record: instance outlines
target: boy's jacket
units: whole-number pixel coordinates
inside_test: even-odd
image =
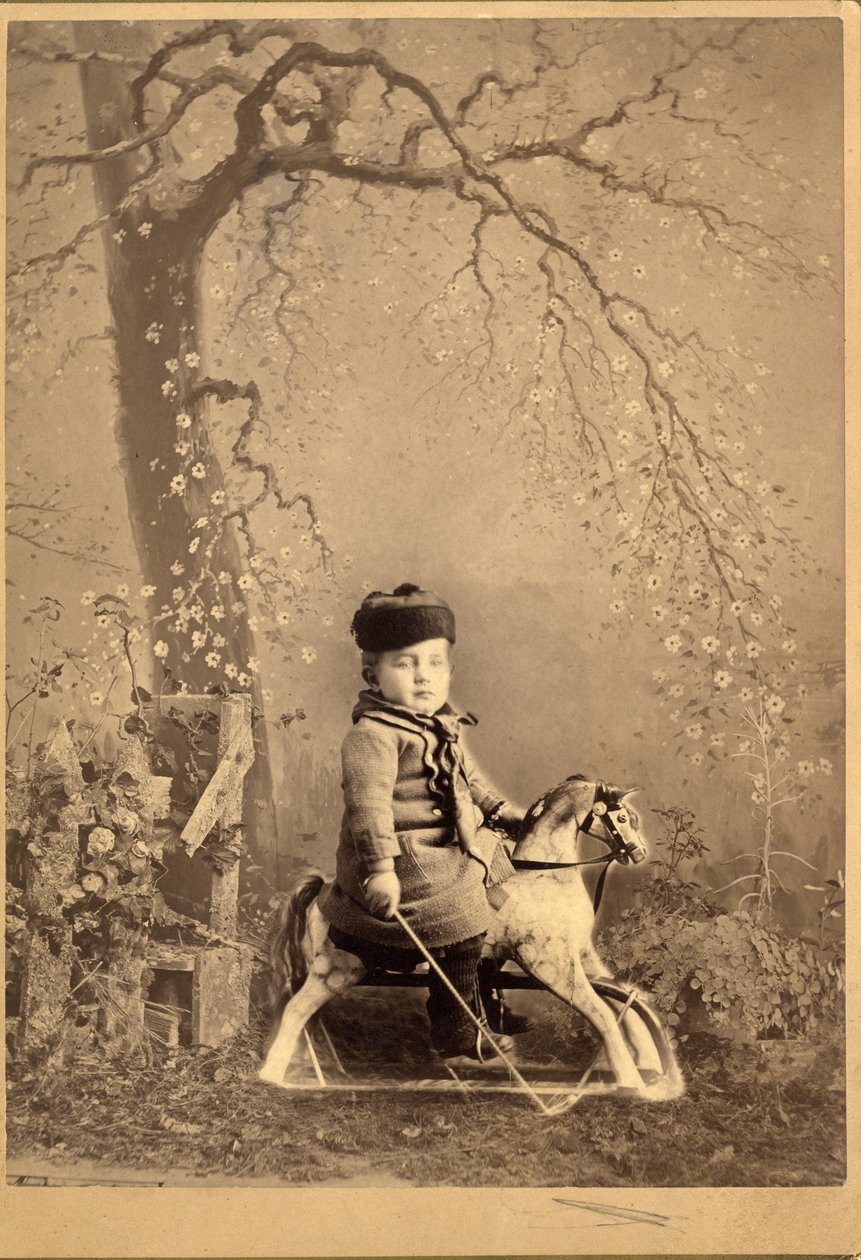
[[[338,851],[335,882],[324,890],[319,903],[325,916],[343,930],[383,944],[406,947],[410,941],[395,923],[374,919],[366,909],[361,885],[371,859],[392,856],[402,889],[401,912],[423,941],[430,946],[449,944],[484,931],[491,921],[484,886],[499,838],[479,824],[501,803],[502,797],[484,781],[459,739],[462,726],[476,725],[473,715],[457,713],[448,705],[432,716],[418,714],[382,699],[377,692],[362,691],[353,713],[353,725],[342,745],[342,761],[345,808]],[[502,850],[496,860],[511,869]]]

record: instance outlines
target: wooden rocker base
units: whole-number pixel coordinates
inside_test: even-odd
[[[541,1032],[552,1009],[570,1010],[568,1004],[522,970],[504,970],[498,977],[498,988],[532,990],[541,1003],[541,1011],[533,1005],[534,1031],[513,1039],[515,1048],[507,1053],[515,1072],[498,1058],[482,1064],[463,1058],[451,1063],[435,1056],[424,1046],[413,1042],[411,1054],[361,1057],[349,1035],[354,1031],[347,1008],[339,1004],[345,1023],[329,1031],[326,1012],[312,1035],[306,1028],[283,1080],[262,1076],[259,1080],[296,1094],[362,1094],[390,1092],[447,1095],[470,1093],[525,1097],[529,1092],[547,1114],[562,1113],[584,1098],[610,1097],[662,1103],[682,1096],[686,1088],[664,1028],[649,1007],[626,988],[610,980],[593,980],[593,985],[605,1000],[638,1013],[652,1039],[662,1070],[641,1070],[642,1087],[619,1086],[605,1062],[594,1059],[595,1049],[584,1043],[551,1044]],[[376,993],[388,1010],[421,1012],[428,975],[420,971],[405,975],[398,973],[373,973],[341,1002],[352,1004],[354,1018],[363,1004],[360,994]],[[345,1065],[335,1045],[352,1052]],[[394,989],[413,991],[396,999]],[[389,1043],[375,1037],[374,1046]],[[388,989],[395,1007],[384,997]]]
[[[310,1064],[293,1066],[278,1087],[288,1092],[325,1094],[330,1092],[363,1094],[388,1092],[399,1093],[407,1092],[448,1095],[468,1093],[523,1097],[524,1090],[509,1074],[504,1064],[491,1066],[457,1067],[456,1075],[448,1074],[443,1064],[433,1076],[417,1079],[386,1074],[346,1075],[327,1069],[322,1083]],[[581,1097],[602,1097],[629,1098],[641,1101],[668,1101],[684,1092],[665,1077],[644,1073],[645,1092],[641,1093],[617,1086],[611,1076],[596,1069],[582,1084],[568,1069],[517,1061],[517,1068],[528,1081],[532,1091],[541,1098],[569,1098],[571,1106]]]

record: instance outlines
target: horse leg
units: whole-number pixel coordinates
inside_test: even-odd
[[[653,1039],[644,1022],[634,1010],[629,1008],[622,1017],[621,1026],[624,1037],[631,1050],[638,1069],[663,1074],[663,1067],[660,1055]],[[621,1003],[617,1004],[611,999],[605,999],[612,1010],[621,1011],[625,1006]]]
[[[277,1032],[258,1074],[259,1080],[280,1086],[295,1050],[298,1040],[309,1019],[333,997],[353,987],[365,974],[366,968],[360,960],[350,953],[330,947],[321,951],[314,956],[308,976],[300,988],[289,1000],[283,1010]]]
[[[601,1038],[618,1086],[630,1089],[640,1095],[646,1093],[646,1088],[611,1009],[592,988],[578,953],[564,969],[541,958],[524,960],[515,948],[515,955],[524,969],[537,978],[547,989],[582,1013],[593,1026]],[[567,969],[567,975],[562,974]]]
[[[634,1010],[628,1008],[622,1018],[621,1025],[623,1034],[639,1069],[663,1073],[663,1068],[661,1058],[652,1036],[644,1022]],[[607,971],[606,966],[591,943],[581,949],[581,957],[587,974],[590,980],[601,979],[613,979]],[[621,1011],[625,1005],[610,998],[601,998],[615,1011]],[[603,1066],[602,1057],[595,1066]]]

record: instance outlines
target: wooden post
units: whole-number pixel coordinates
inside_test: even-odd
[[[251,697],[237,694],[222,701],[216,762],[220,768],[230,749],[234,759],[223,791],[219,793],[219,826],[221,846],[235,854],[235,861],[221,872],[213,866],[210,905],[210,928],[221,936],[233,940],[236,932],[239,885],[239,828],[243,815],[243,789],[249,758],[253,758]],[[233,947],[209,948],[200,952],[194,972],[192,1014],[192,1039],[195,1044],[218,1046],[247,1023],[250,987],[251,957],[250,949]]]
[[[248,1023],[252,955],[249,946],[235,946],[206,947],[197,954],[193,976],[192,1003],[192,1043],[217,1047]]]
[[[27,847],[25,902],[29,921],[24,953],[18,1048],[30,1058],[43,1061],[61,1049],[68,1010],[74,956],[71,925],[63,916],[66,895],[77,880],[80,855],[79,826],[82,821],[80,795],[84,786],[78,756],[64,721],[55,723],[36,768],[36,789],[39,805],[35,834]]]
[[[227,939],[233,939],[236,931],[239,887],[239,836],[236,829],[242,824],[244,773],[237,765],[237,773],[232,776],[228,790],[225,794],[219,821],[222,842],[237,858],[223,873],[213,868],[210,910],[210,928]],[[219,764],[235,740],[244,736],[253,753],[251,722],[251,696],[237,695],[225,699],[222,703],[217,753]]]
[[[215,769],[180,837],[187,853],[192,857],[211,833],[217,829],[220,850],[226,860],[219,868],[211,861],[209,929],[230,944],[191,945],[181,950],[152,943],[148,952],[149,966],[156,970],[192,971],[192,1044],[218,1045],[247,1023],[252,959],[251,949],[234,941],[237,925],[240,843],[238,830],[243,820],[243,781],[254,759],[251,696],[234,694],[219,701],[210,697],[172,697],[163,699],[154,715],[158,722],[161,708],[175,706],[180,712],[195,712],[208,706],[219,705],[219,731]]]

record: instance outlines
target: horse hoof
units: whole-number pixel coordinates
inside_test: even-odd
[[[271,1070],[264,1067],[259,1070],[257,1074],[257,1079],[265,1083],[281,1086],[284,1079],[284,1073]]]

